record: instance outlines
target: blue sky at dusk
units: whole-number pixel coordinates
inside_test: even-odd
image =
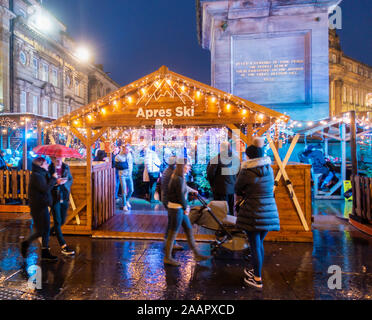
[[[197,40],[195,0],[62,0],[44,0],[44,6],[48,9],[67,26],[69,34],[79,42],[87,43],[94,51],[96,63],[102,63],[105,69],[115,81],[122,85],[127,84],[158,69],[162,65],[167,65],[171,70],[205,83],[210,83],[210,52],[200,47]],[[372,66],[372,0],[343,0],[342,6],[343,12],[343,29],[338,31],[345,54]]]

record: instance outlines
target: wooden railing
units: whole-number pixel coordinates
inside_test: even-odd
[[[21,170],[20,171],[14,170],[8,171],[10,170],[0,170],[0,204],[4,205],[10,202],[10,200],[20,200],[22,205],[26,205],[28,198],[28,187],[30,179],[31,171],[27,171]]]
[[[372,201],[372,178],[365,177],[359,176],[351,176],[352,185],[353,201],[353,216],[356,216],[360,222],[364,222],[372,224],[372,213],[371,209],[372,209],[371,205]]]
[[[103,163],[93,167],[92,176],[93,181],[92,182],[93,214],[92,219],[92,228],[96,229],[112,217],[114,216],[115,212],[115,169],[111,168],[111,163]]]

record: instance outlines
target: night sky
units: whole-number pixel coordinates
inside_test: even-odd
[[[94,51],[96,63],[102,63],[106,72],[110,72],[110,76],[121,85],[126,85],[156,70],[162,65],[168,66],[171,70],[205,83],[210,84],[210,53],[199,46],[197,38],[195,0],[47,0],[43,0],[44,6],[48,9],[67,26],[68,32],[76,41],[88,44]],[[343,12],[343,29],[338,31],[345,54],[372,66],[372,0],[343,0],[342,6]]]

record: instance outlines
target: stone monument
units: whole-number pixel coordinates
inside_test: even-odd
[[[343,0],[205,0],[198,0],[198,21],[200,42],[202,47],[211,51],[212,75],[212,86],[286,114],[295,120],[318,120],[329,116],[329,57],[328,30],[329,26],[328,13],[331,8],[336,6]]]

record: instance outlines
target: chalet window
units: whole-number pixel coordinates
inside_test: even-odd
[[[33,99],[32,112],[34,114],[39,114],[39,97],[35,95],[33,95]]]
[[[42,75],[41,80],[47,82],[49,81],[49,68],[48,64],[44,63],[42,65]]]
[[[22,113],[26,113],[27,111],[27,93],[25,91],[21,91],[20,94],[20,112]]]
[[[38,79],[39,77],[39,63],[38,59],[34,57],[32,60],[33,76]]]

